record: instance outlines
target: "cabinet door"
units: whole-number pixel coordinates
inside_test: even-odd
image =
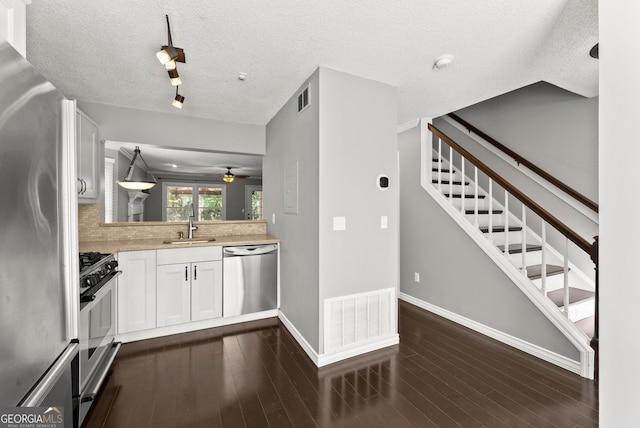
[[[222,317],[222,261],[210,261],[208,262],[196,262],[192,263],[192,276],[191,287],[192,293],[191,297],[192,317],[193,321]]]
[[[78,111],[77,118],[77,167],[79,186],[78,195],[79,199],[97,199],[99,191],[99,179],[98,175],[99,167],[98,162],[99,158],[98,141],[98,130],[97,125],[90,120],[84,113]]]
[[[190,321],[190,312],[191,298],[190,285],[191,265],[188,263],[179,264],[159,265],[157,268],[157,327],[173,325],[188,322]]]
[[[140,251],[120,252],[118,256],[119,268],[123,273],[118,278],[118,299],[117,314],[118,321],[117,330],[119,334],[148,329],[156,328],[156,250]]]

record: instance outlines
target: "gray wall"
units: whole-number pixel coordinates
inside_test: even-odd
[[[281,239],[281,310],[317,353],[323,354],[323,300],[327,298],[398,286],[398,201],[396,89],[387,85],[321,67],[309,79],[311,104],[307,110],[297,115],[295,94],[267,125],[267,153],[264,159],[263,187],[265,194],[265,216],[269,222],[268,231]],[[286,165],[299,161],[299,214],[285,213],[284,172]],[[391,187],[384,193],[376,188],[377,176],[384,173],[390,177]],[[346,217],[346,231],[332,231],[334,215]],[[380,218],[383,214],[388,217],[388,229],[380,230]],[[276,218],[275,225],[271,221],[273,213]]]
[[[598,139],[597,134],[598,108],[597,98],[587,99],[546,83],[537,83],[455,112],[461,117],[593,200],[597,202]],[[467,135],[441,119],[435,119],[434,124],[461,145],[520,189],[589,242],[598,234],[598,224],[568,204],[569,196],[561,197],[556,196],[518,170],[506,164],[502,160],[485,149]],[[571,243],[570,252],[574,263],[587,275],[594,276],[594,266],[588,255]],[[557,249],[563,249],[565,244],[564,237],[552,229],[547,227],[547,240]],[[527,213],[529,225],[540,235],[540,221],[533,213]],[[522,217],[519,203],[512,201],[509,208],[518,217]],[[501,200],[501,194],[495,190],[496,197]],[[466,174],[471,175],[469,168]]]
[[[400,290],[404,293],[503,332],[579,361],[579,352],[546,318],[494,263],[420,186],[420,141],[419,128],[415,127],[398,135],[400,166]],[[414,283],[414,272],[420,273],[420,283]]]
[[[78,106],[99,125],[100,135],[101,140],[136,143],[167,147],[182,148],[189,148],[224,151],[239,153],[260,154],[265,154],[265,126],[261,125],[233,123],[213,120],[146,111],[87,102],[78,102]]]
[[[460,116],[516,152],[591,199],[597,203],[598,199],[598,98],[585,98],[544,82],[540,82],[465,108],[456,112]]]
[[[297,101],[294,95],[266,126],[267,151],[263,161],[264,215],[268,222],[268,233],[280,238],[280,264],[281,310],[311,346],[317,351],[319,340],[319,236],[318,231],[319,215],[319,103],[317,92],[319,81],[319,72],[317,69],[303,86],[309,81],[311,85],[310,106],[299,116],[296,111]],[[284,170],[286,165],[297,161],[299,165],[299,214],[284,214]],[[275,214],[275,225],[271,220]]]

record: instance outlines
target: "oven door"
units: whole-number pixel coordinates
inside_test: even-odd
[[[117,271],[108,280],[93,296],[93,300],[81,304],[79,321],[80,369],[79,425],[82,423],[98,393],[121,344],[115,342],[116,320],[115,307],[116,301],[115,290],[116,278],[121,272]]]

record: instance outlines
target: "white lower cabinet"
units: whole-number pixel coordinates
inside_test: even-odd
[[[222,317],[222,270],[221,247],[199,247],[197,248],[163,249],[157,251],[157,326],[161,327],[202,320]]]
[[[156,328],[156,250],[146,251],[127,251],[118,253],[119,270],[124,273],[118,277],[118,285],[117,328],[118,334],[128,333],[143,330]]]

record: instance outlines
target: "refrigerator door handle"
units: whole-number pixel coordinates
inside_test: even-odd
[[[56,383],[65,372],[79,351],[79,343],[71,343],[48,371],[43,378],[29,394],[23,400],[19,405],[21,407],[38,407]]]

